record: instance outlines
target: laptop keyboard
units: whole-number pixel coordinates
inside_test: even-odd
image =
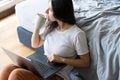
[[[44,74],[46,71],[49,72],[48,70],[50,70],[50,68],[52,69],[52,68],[48,66],[39,62],[40,61],[35,60],[31,62],[35,63],[34,64],[37,70],[40,70],[37,72],[41,72],[39,73]]]
[[[39,61],[34,59],[35,60],[31,59],[31,63],[32,62],[36,69],[42,77],[46,79],[53,75],[58,71],[64,67],[65,67],[65,65],[61,66],[59,66],[63,63],[56,63],[46,62],[49,64],[47,64],[44,62]]]
[[[48,64],[55,68],[56,67],[60,67],[60,65],[66,65],[62,63],[53,62],[49,62],[48,60]]]
[[[48,66],[40,64],[38,64],[38,65],[41,70],[41,72],[45,72],[50,68]]]

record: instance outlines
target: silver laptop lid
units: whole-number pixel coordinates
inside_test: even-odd
[[[38,75],[39,75],[38,72],[33,65],[30,59],[27,58],[19,55],[3,47],[2,48],[5,52],[8,57],[17,65],[25,69],[29,70]]]

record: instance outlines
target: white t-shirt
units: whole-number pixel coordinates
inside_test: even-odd
[[[71,27],[64,31],[59,31],[56,29],[49,33],[44,39],[45,39],[44,44],[44,49],[45,53],[44,54],[49,57],[50,56],[54,53],[54,54],[64,57],[74,58],[78,55],[83,55],[89,52],[88,49],[88,47],[85,33],[83,32],[85,31],[83,31],[75,25]],[[66,77],[67,79],[64,80],[69,80],[68,77],[68,73],[72,70],[73,67],[68,65],[68,66],[65,67],[65,68],[58,72],[58,74],[61,74],[62,78],[64,75],[64,79]],[[42,30],[41,32],[43,32]]]

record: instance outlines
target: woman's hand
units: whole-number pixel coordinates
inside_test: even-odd
[[[90,57],[89,53],[87,53],[83,55],[79,55],[79,58],[74,58],[76,59],[71,58],[67,58],[59,56],[55,54],[52,54],[49,58],[48,56],[48,61],[53,62],[57,62],[62,63],[76,67],[89,67],[90,65]]]
[[[76,59],[71,58],[67,58],[59,56],[55,54],[52,54],[49,58],[48,56],[48,61],[53,62],[63,63],[69,65],[76,67],[89,67],[90,65],[90,57],[89,53],[87,53],[83,55],[79,55],[79,58],[74,58]]]
[[[60,56],[53,54],[49,57],[48,56],[48,60],[51,62],[59,62],[59,63],[63,62],[64,58]]]

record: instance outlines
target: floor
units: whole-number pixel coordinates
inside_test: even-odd
[[[1,48],[2,47],[4,47],[16,53],[17,54],[22,55],[20,56],[25,56],[25,57],[30,55],[34,53],[35,51],[27,47],[21,43],[20,44],[17,34],[17,30],[16,32],[17,28],[18,24],[17,25],[16,15],[14,14],[11,15],[1,20],[0,21],[0,72],[3,67],[4,69],[4,66],[9,65],[7,64],[13,63]]]

